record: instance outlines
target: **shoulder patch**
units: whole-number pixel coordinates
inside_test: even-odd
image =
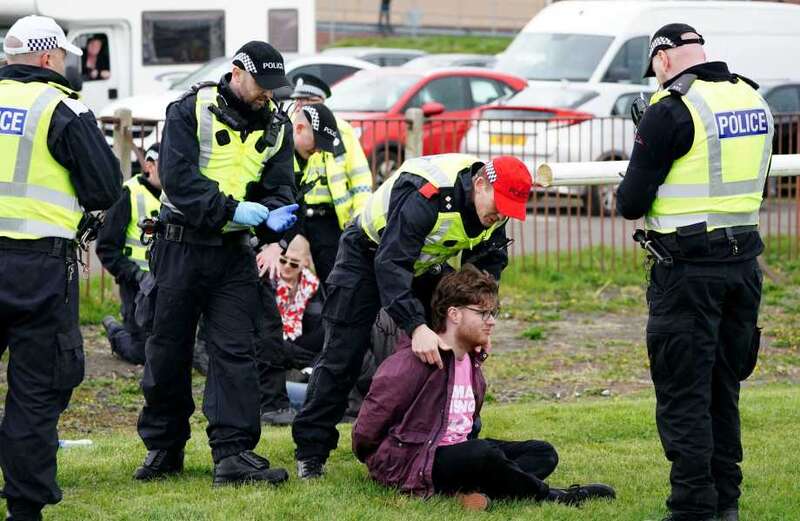
[[[61,101],[66,107],[73,111],[76,115],[80,116],[81,114],[89,112],[89,108],[85,104],[78,100],[71,98],[66,98]]]
[[[429,182],[420,187],[418,191],[422,195],[427,199],[431,199],[435,195],[439,193],[439,189],[431,183]]]

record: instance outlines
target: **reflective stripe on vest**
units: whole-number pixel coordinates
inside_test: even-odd
[[[195,111],[197,122],[197,135],[199,150],[198,164],[201,174],[217,183],[221,192],[239,201],[244,200],[247,185],[252,182],[258,182],[261,176],[263,163],[275,155],[282,147],[285,128],[281,127],[274,146],[266,148],[260,153],[255,146],[264,134],[263,129],[247,133],[246,139],[242,141],[240,132],[234,130],[219,121],[208,108],[217,104],[217,86],[203,87],[197,91]],[[223,232],[227,232],[248,229],[250,227],[229,222],[223,227]],[[223,145],[219,144],[216,137],[219,133],[227,133],[230,142]],[[172,206],[167,197],[161,197],[165,205]],[[272,110],[277,109],[271,99],[268,104]]]
[[[147,246],[141,242],[141,229],[137,226],[141,219],[157,215],[160,208],[160,201],[140,181],[137,176],[123,183],[129,190],[131,217],[126,230],[126,238],[125,243],[127,256],[143,270],[149,271],[149,266],[147,252]]]
[[[47,137],[53,112],[60,101],[73,92],[63,87],[38,82],[24,83],[4,79],[0,85],[0,118],[7,119],[4,114],[13,114],[12,120],[19,124],[0,128],[0,235],[20,239],[36,239],[46,237],[56,237],[74,239],[82,211],[67,170],[53,158],[47,145]]]
[[[404,172],[418,175],[438,188],[453,188],[458,178],[458,173],[479,161],[476,157],[460,154],[442,154],[442,155],[417,158],[406,161],[400,167],[370,198],[361,216],[361,225],[366,234],[375,242],[379,244],[382,230],[386,223],[392,188],[398,177]],[[418,258],[414,264],[414,275],[418,276],[434,266],[445,262],[465,249],[469,249],[488,239],[497,228],[505,224],[505,220],[498,222],[475,237],[469,237],[464,228],[460,213],[456,211],[439,211],[435,224],[425,240]]]
[[[706,221],[709,230],[722,227],[758,224],[758,210],[771,156],[772,139],[774,130],[773,118],[767,105],[758,93],[742,81],[736,83],[695,80],[682,98],[692,117],[695,137],[689,152],[674,162],[665,182],[659,187],[656,198],[645,220],[648,229],[668,234],[679,227]],[[651,103],[656,103],[668,95],[669,91],[662,91],[653,96]]]

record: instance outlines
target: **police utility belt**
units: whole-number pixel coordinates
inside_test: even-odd
[[[215,234],[194,230],[181,225],[166,223],[160,223],[160,226],[157,225],[154,236],[159,239],[174,242],[189,244],[215,247],[233,245],[250,246],[250,241],[251,237],[249,231],[239,231],[222,234]]]
[[[335,209],[333,205],[323,204],[318,205],[307,205],[305,211],[305,215],[307,218],[320,217],[331,216],[335,216]]]
[[[672,256],[676,255],[684,258],[700,258],[709,254],[713,243],[727,242],[733,256],[740,255],[738,236],[758,231],[758,225],[749,225],[720,228],[708,232],[706,223],[704,222],[677,228],[675,232],[665,234],[649,231],[645,235],[641,230],[637,230],[634,235],[634,239],[653,256],[656,262],[668,266],[672,266]]]
[[[5,237],[0,237],[0,250],[9,250],[30,251],[44,253],[54,257],[64,258],[73,260],[77,260],[77,241],[57,237],[49,237],[38,239],[13,239]]]

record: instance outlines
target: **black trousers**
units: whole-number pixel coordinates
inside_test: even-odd
[[[57,425],[59,417],[69,403],[73,389],[82,381],[84,374],[84,357],[82,339],[78,323],[78,268],[75,261],[43,253],[0,248],[0,356],[9,348],[7,373],[8,389],[5,399],[5,413],[0,429],[0,461],[5,483],[3,493],[9,504],[9,511],[20,515],[37,513],[44,504],[56,504],[63,498],[56,481],[58,440]]]
[[[338,224],[338,220],[331,206],[331,212],[323,216],[315,216],[306,218],[304,223],[303,232],[309,242],[312,257],[317,276],[323,285],[327,284],[327,279],[335,264],[339,242],[342,232]]]
[[[666,458],[673,463],[670,476],[671,492],[666,503],[677,519],[707,519],[718,511],[737,507],[740,494],[742,451],[738,402],[741,381],[748,377],[756,363],[760,334],[757,324],[762,282],[762,275],[755,259],[734,263],[697,264],[678,262],[670,269],[657,264],[653,266],[648,290],[649,316],[647,328],[647,344],[651,372],[657,398],[656,421]]]
[[[139,417],[138,431],[147,449],[181,449],[190,436],[189,419],[194,410],[191,388],[191,362],[198,320],[202,312],[206,323],[209,364],[204,396],[203,411],[208,420],[207,431],[214,461],[255,447],[260,437],[259,404],[259,384],[254,345],[254,325],[259,305],[258,282],[254,254],[249,247],[237,244],[212,247],[158,240],[151,251],[151,266],[157,281],[156,311],[153,331],[146,344],[146,360],[142,382],[145,404]]]
[[[443,446],[436,449],[432,473],[434,489],[439,493],[452,494],[459,492],[481,492],[493,499],[544,499],[548,495],[549,487],[544,481],[555,469],[558,463],[558,456],[554,447],[546,441],[531,440],[518,442],[489,439],[476,439],[449,446]]]
[[[118,285],[121,303],[121,313],[123,321],[122,325],[114,324],[109,328],[108,335],[113,351],[123,359],[133,364],[143,365],[145,361],[145,345],[149,332],[139,326],[135,319],[135,299],[139,289],[138,284],[134,283],[123,282]]]

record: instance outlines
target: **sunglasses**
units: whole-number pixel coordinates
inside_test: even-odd
[[[299,267],[300,266],[300,262],[299,261],[290,259],[284,256],[280,256],[279,259],[280,264],[284,265],[288,264],[290,267],[295,269]]]

